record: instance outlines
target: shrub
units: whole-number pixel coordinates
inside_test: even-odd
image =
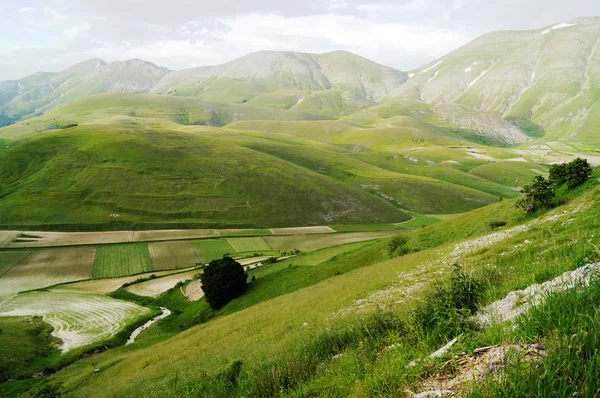
[[[524,186],[521,192],[524,194],[524,197],[517,201],[516,205],[524,210],[528,213],[531,213],[540,207],[547,207],[551,204],[556,192],[553,184],[541,176],[536,176],[531,184]]]
[[[490,221],[489,224],[488,224],[491,229],[494,229],[502,227],[506,225],[507,223],[506,221],[496,220],[494,221]]]
[[[234,298],[242,294],[245,288],[248,275],[244,271],[242,265],[234,260],[230,257],[225,256],[221,259],[211,261],[204,271],[200,278],[206,299],[212,309],[219,309]]]
[[[405,235],[399,234],[390,239],[388,243],[388,251],[389,255],[393,257],[398,255],[402,255],[406,254],[410,250],[406,247],[408,240]]]
[[[231,363],[218,373],[217,377],[228,389],[236,387],[238,379],[242,369],[243,361],[237,360]]]
[[[586,159],[577,158],[566,165],[567,183],[569,189],[579,186],[590,178],[592,174],[592,168]]]
[[[425,333],[430,333],[437,338],[445,339],[475,328],[471,317],[475,312],[484,290],[481,282],[464,273],[459,265],[455,265],[449,284],[439,285],[434,291],[427,296],[423,304],[415,309],[412,314],[413,326]]]

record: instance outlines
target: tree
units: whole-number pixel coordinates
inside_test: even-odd
[[[390,239],[388,243],[388,251],[389,255],[393,257],[397,255],[403,255],[408,253],[408,249],[405,245],[409,242],[405,235],[399,234]]]
[[[531,213],[541,206],[542,207],[546,207],[550,206],[555,195],[555,185],[541,176],[536,176],[531,184],[524,186],[521,192],[525,195],[517,202],[517,206],[523,208],[527,213]]]
[[[236,297],[242,294],[246,286],[247,276],[242,265],[231,258],[226,256],[221,259],[213,260],[205,268],[203,273],[200,278],[205,297],[211,308],[215,310],[220,308]]]
[[[567,173],[567,164],[563,163],[558,163],[560,164],[555,164],[550,167],[549,174],[549,181],[558,186],[562,185],[568,180]]]
[[[586,159],[577,158],[566,165],[567,184],[569,189],[571,189],[580,185],[589,179],[592,175],[592,168]]]

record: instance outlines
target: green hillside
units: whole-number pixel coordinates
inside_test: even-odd
[[[68,396],[114,396],[279,396],[394,396],[425,391],[438,375],[460,380],[453,390],[476,396],[489,396],[512,390],[516,396],[530,396],[531,390],[550,383],[565,397],[575,391],[590,391],[594,386],[596,351],[600,346],[593,329],[597,320],[598,284],[552,295],[548,302],[512,323],[498,323],[488,329],[478,329],[450,311],[456,303],[436,302],[445,294],[462,294],[449,287],[466,288],[465,297],[477,297],[477,309],[504,297],[509,292],[549,280],[599,259],[594,250],[600,229],[597,172],[591,182],[563,197],[564,205],[526,217],[508,200],[432,226],[406,233],[411,254],[389,256],[390,239],[327,249],[249,272],[256,277],[245,294],[228,304],[211,319],[174,336],[171,320],[157,325],[132,346],[117,348],[77,361],[49,378],[51,384],[61,382]],[[506,367],[499,370],[506,379],[481,376],[482,383],[461,379],[463,362],[472,356],[480,360],[474,349],[508,348],[533,342],[544,345],[545,353],[539,361],[519,361],[519,357],[506,356]],[[202,304],[182,304],[177,288],[148,303],[165,303],[182,308],[180,319],[191,306],[202,313]],[[432,325],[413,315],[416,311],[436,310],[458,318],[434,318]],[[454,337],[459,337],[456,345],[437,358],[427,358]],[[543,374],[559,372],[574,377],[569,384]],[[487,223],[500,219],[508,223],[501,231],[491,231]],[[479,286],[479,295],[469,296],[470,282]],[[453,261],[462,266],[463,274],[457,273]],[[584,345],[587,355],[575,353]],[[519,382],[525,376],[529,383]]]
[[[109,223],[116,227],[148,225],[212,227],[216,225],[246,227],[315,225],[339,223],[399,222],[410,217],[384,200],[359,189],[257,151],[242,147],[216,135],[205,135],[201,129],[187,134],[168,129],[127,126],[88,125],[48,134],[40,134],[13,144],[10,149],[0,152],[1,200],[0,223],[4,225],[56,226],[67,225],[71,228],[105,228]]]

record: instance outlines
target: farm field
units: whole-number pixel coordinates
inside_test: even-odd
[[[107,294],[113,292],[123,286],[123,284],[132,282],[141,278],[146,278],[155,275],[158,277],[169,275],[173,273],[182,272],[182,270],[170,270],[166,271],[156,271],[124,277],[96,279],[64,284],[57,286],[51,289],[51,291],[62,292],[74,292],[97,293]]]
[[[195,250],[189,242],[185,241],[179,242],[172,242],[148,243],[148,249],[154,270],[180,269],[194,266],[199,260]]]
[[[160,230],[138,231],[134,232],[134,240],[139,242],[146,241],[161,241],[172,240],[193,239],[215,237],[219,236],[219,232],[211,229],[192,229],[188,230]]]
[[[219,236],[224,237],[247,236],[259,236],[270,235],[273,233],[267,229],[221,229],[217,231]]]
[[[52,335],[62,341],[61,350],[64,352],[112,337],[116,333],[122,328],[142,316],[148,314],[150,310],[132,303],[113,299],[100,294],[65,292],[29,292],[17,296],[2,305],[0,309],[0,317],[11,316],[44,316],[44,321],[54,327]]]
[[[92,278],[92,270],[96,249],[88,247],[80,248],[66,248],[46,249],[33,251],[0,277],[0,303],[6,297],[19,292],[51,286],[56,284]]]
[[[227,240],[221,239],[216,240],[206,240],[196,241],[190,242],[196,251],[200,261],[207,263],[215,259],[219,259],[228,253],[233,254],[236,250],[229,244]]]
[[[98,247],[94,264],[94,270],[93,274],[94,278],[107,278],[131,275],[152,271],[152,264],[146,243],[132,243],[130,244],[123,244]]]
[[[53,232],[35,231],[31,232],[27,231],[4,231],[10,235],[10,240],[5,245],[5,247],[24,247],[28,248],[58,246],[84,245],[99,244],[130,242],[134,240],[134,231],[91,232]],[[27,238],[25,239],[19,238],[20,235],[31,236],[36,238]]]
[[[25,251],[11,251],[1,252],[0,250],[0,276],[6,272],[31,252]]]
[[[196,270],[192,270],[190,271],[161,277],[132,285],[127,287],[126,290],[134,294],[141,296],[156,297],[168,290],[174,287],[177,283],[191,279],[192,279],[202,271]]]
[[[272,249],[283,251],[298,249],[304,251],[311,251],[321,249],[325,247],[343,244],[387,237],[391,236],[398,233],[397,231],[379,231],[375,232],[342,233],[334,234],[313,235],[297,236],[279,236],[265,237],[264,240]]]
[[[236,252],[259,252],[265,250],[270,250],[270,248],[267,244],[262,237],[251,237],[247,238],[231,238],[226,240]]]
[[[309,227],[283,228],[271,228],[270,230],[273,235],[292,235],[313,234],[332,233],[337,232],[330,227],[326,226],[307,226]]]
[[[202,289],[202,285],[200,280],[196,280],[187,284],[184,289],[184,295],[191,301],[197,301],[204,296],[204,292]]]

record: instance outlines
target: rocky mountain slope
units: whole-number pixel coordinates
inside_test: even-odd
[[[433,111],[446,120],[451,120],[454,110],[448,116],[448,109],[458,109],[457,104],[508,120],[535,137],[549,132],[557,139],[561,135],[589,136],[589,125],[600,116],[595,106],[599,98],[598,93],[600,86],[600,18],[582,18],[530,31],[503,31],[489,33],[447,55],[409,73],[409,80],[393,92],[388,98],[407,100],[440,107]]]

